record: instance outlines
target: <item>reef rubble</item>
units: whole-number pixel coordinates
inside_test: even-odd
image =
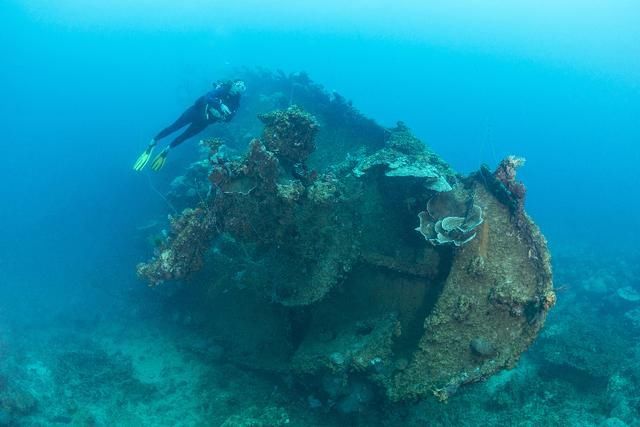
[[[243,71],[251,93],[234,122],[207,141],[208,174],[203,173],[202,160],[193,166],[198,172],[187,172],[196,189],[210,182],[211,190],[173,219],[167,238],[159,243],[154,257],[138,266],[138,274],[154,286],[168,280],[183,280],[182,298],[198,301],[197,307],[206,311],[211,332],[228,344],[224,351],[228,361],[248,368],[289,376],[314,404],[346,413],[357,412],[375,402],[400,402],[432,396],[445,401],[464,384],[480,381],[503,369],[511,368],[538,334],[555,300],[549,254],[545,239],[524,209],[525,189],[514,173],[524,160],[510,155],[493,171],[483,165],[477,173],[462,177],[412,133],[403,122],[388,130],[362,115],[340,95],[328,93],[305,75]],[[220,155],[222,146],[244,151],[241,155]],[[174,192],[187,192],[193,189],[174,186]]]

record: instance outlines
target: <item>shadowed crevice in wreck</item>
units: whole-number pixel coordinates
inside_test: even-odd
[[[422,301],[415,314],[404,328],[404,333],[395,340],[393,351],[397,363],[401,363],[408,360],[417,348],[424,333],[424,320],[428,317],[435,307],[445,285],[447,276],[451,268],[452,258],[450,255],[444,255],[440,257],[440,264],[438,268],[438,274],[428,285]]]

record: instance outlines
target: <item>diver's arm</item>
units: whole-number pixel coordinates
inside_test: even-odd
[[[237,112],[239,108],[239,97],[231,97],[227,102],[226,104],[222,104],[226,109],[224,117],[224,121],[228,122],[229,121],[234,117]]]
[[[226,118],[226,116],[230,116],[232,113],[228,106],[222,102],[221,102],[219,106],[220,110],[224,115]]]

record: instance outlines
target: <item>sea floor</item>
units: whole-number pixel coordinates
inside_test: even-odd
[[[239,366],[225,358],[224,349],[184,312],[167,310],[160,301],[135,304],[138,293],[118,297],[95,294],[87,299],[94,308],[96,299],[109,298],[108,309],[88,313],[80,297],[72,308],[53,316],[30,305],[30,311],[17,312],[15,307],[4,307],[0,314],[0,426],[383,426],[640,426],[640,303],[620,289],[640,291],[640,266],[638,252],[607,256],[585,250],[556,250],[554,263],[558,300],[540,337],[513,370],[500,373],[485,382],[465,387],[445,404],[430,400],[402,405],[376,407],[361,413],[342,415],[316,404],[292,385],[289,377],[275,377]]]

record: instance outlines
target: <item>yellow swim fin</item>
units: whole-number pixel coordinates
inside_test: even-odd
[[[149,160],[155,146],[155,142],[153,140],[152,142],[138,158],[134,164],[133,169],[136,171],[140,171],[145,167]]]
[[[156,156],[151,165],[152,170],[157,172],[158,171],[165,165],[167,157],[169,150],[170,149],[166,148]]]

